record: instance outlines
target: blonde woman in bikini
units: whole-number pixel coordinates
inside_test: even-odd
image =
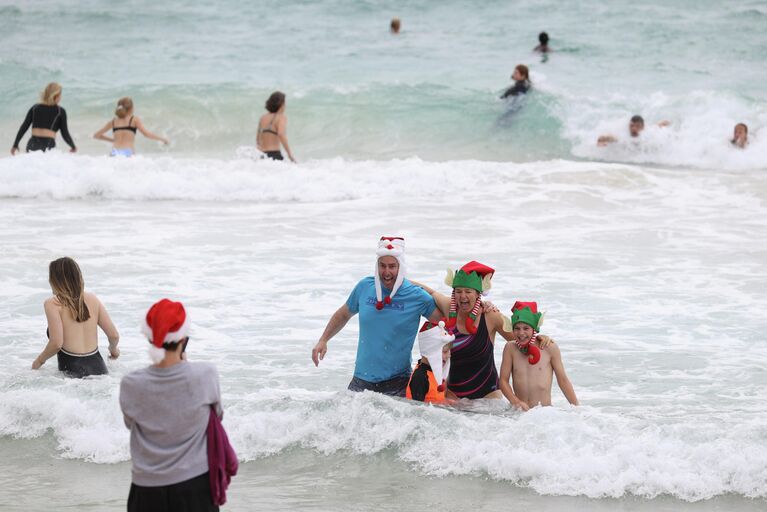
[[[118,102],[115,112],[115,118],[108,122],[98,131],[92,136],[96,139],[114,143],[111,151],[110,156],[133,156],[135,153],[135,140],[137,131],[141,132],[144,136],[150,139],[159,141],[166,145],[169,143],[168,139],[155,134],[146,129],[141,119],[133,114],[133,100],[129,97],[122,97]],[[111,130],[112,132],[112,137],[104,135]]]

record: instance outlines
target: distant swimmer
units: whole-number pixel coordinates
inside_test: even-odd
[[[159,141],[166,145],[170,144],[168,139],[157,135],[147,130],[139,117],[133,115],[133,100],[129,97],[122,97],[118,102],[115,112],[116,118],[108,122],[98,131],[92,136],[96,139],[114,143],[110,155],[113,156],[124,156],[129,157],[135,155],[135,135],[138,130],[146,137],[150,139]],[[111,130],[113,133],[113,137],[109,137],[104,134]]]
[[[558,385],[570,404],[579,405],[574,389],[565,371],[559,348],[554,342],[544,346],[538,342],[538,332],[542,323],[542,313],[537,312],[537,304],[533,302],[516,302],[512,309],[512,316],[510,322],[506,318],[507,329],[512,327],[515,339],[504,347],[499,386],[504,395],[513,406],[525,410],[538,405],[551,406],[551,398],[552,376],[556,376]]]
[[[535,52],[548,53],[553,50],[551,50],[548,45],[549,39],[549,35],[545,32],[541,32],[538,37],[539,43],[534,49]]]
[[[84,283],[79,266],[72,258],[64,257],[51,262],[49,266],[49,283],[54,294],[43,303],[48,325],[48,343],[32,364],[32,369],[37,370],[50,358],[56,354],[58,361],[58,369],[68,376],[78,378],[109,373],[98,349],[98,340],[97,327],[101,328],[108,337],[110,358],[116,359],[121,354],[118,347],[119,334],[105,307],[95,295],[84,291]]]
[[[637,139],[645,128],[645,122],[641,115],[635,115],[631,117],[629,124],[629,136]],[[597,143],[598,146],[602,147],[618,142],[618,137],[611,135],[603,135],[598,138]],[[657,127],[667,127],[671,123],[665,120],[657,123]]]
[[[505,93],[499,98],[504,99],[510,96],[516,96],[525,94],[531,89],[531,83],[529,79],[529,71],[527,66],[521,64],[516,66],[512,75],[511,74],[511,79],[515,81],[514,85],[505,91]]]
[[[731,142],[733,145],[739,148],[745,148],[748,143],[748,126],[743,123],[739,123],[735,125],[733,138]]]
[[[55,145],[56,132],[60,130],[63,138],[70,147],[70,152],[74,154],[77,150],[68,130],[66,110],[59,105],[62,95],[62,87],[58,83],[52,82],[47,85],[41,96],[41,103],[36,104],[28,111],[27,115],[18,132],[11,151],[12,156],[19,152],[19,144],[30,125],[32,126],[31,135],[26,147],[26,152],[37,151],[45,151],[53,149]]]
[[[265,107],[268,113],[261,116],[258,124],[257,137],[257,148],[265,154],[267,158],[275,160],[283,160],[283,156],[280,149],[282,144],[285,149],[290,160],[295,163],[296,161],[289,146],[287,136],[287,125],[288,119],[284,112],[286,107],[285,94],[281,92],[277,91],[270,95],[266,103]]]
[[[401,25],[401,20],[397,17],[391,19],[390,25],[390,29],[391,33],[396,34],[400,33]]]

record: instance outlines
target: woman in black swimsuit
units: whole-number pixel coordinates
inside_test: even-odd
[[[26,151],[46,151],[55,148],[56,131],[60,130],[63,138],[70,147],[70,152],[74,153],[77,149],[68,131],[66,110],[59,106],[63,89],[59,84],[54,82],[47,85],[41,96],[41,103],[37,104],[30,108],[25,119],[18,132],[11,151],[12,156],[19,152],[19,143],[30,126],[32,127],[32,134],[26,146]]]
[[[270,96],[265,105],[268,113],[263,115],[259,120],[256,143],[259,150],[265,153],[266,157],[275,160],[284,160],[280,150],[280,146],[284,147],[291,161],[295,163],[296,161],[289,146],[286,133],[287,125],[287,118],[284,113],[285,109],[285,94],[281,92],[277,91]]]

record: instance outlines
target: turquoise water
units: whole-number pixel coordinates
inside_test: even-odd
[[[559,158],[595,159],[705,168],[764,168],[767,157],[767,136],[759,136],[767,121],[767,70],[765,66],[767,6],[764,2],[575,2],[415,2],[400,6],[384,2],[219,2],[204,5],[194,2],[159,3],[143,1],[118,4],[90,2],[29,2],[0,8],[0,99],[0,133],[8,141],[45,82],[60,81],[76,138],[86,153],[103,154],[107,148],[88,137],[110,117],[117,97],[131,95],[148,126],[168,135],[175,142],[168,152],[232,156],[238,147],[253,145],[255,124],[268,94],[276,88],[287,92],[291,142],[302,159],[335,157],[388,159],[415,156],[432,160],[473,159],[532,161]],[[601,132],[622,133],[629,115],[641,112],[650,124],[667,118],[673,125],[659,134],[648,132],[645,147],[598,150],[593,143]],[[509,114],[510,106],[497,99],[517,63],[530,65],[535,91]],[[747,152],[733,152],[726,142],[736,121],[748,123],[755,140]],[[548,30],[554,52],[545,64],[532,50],[540,30]],[[388,20],[395,15],[404,21],[400,36],[388,34]],[[161,151],[153,143],[141,142],[140,152]]]

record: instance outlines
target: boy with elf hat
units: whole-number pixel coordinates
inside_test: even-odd
[[[419,348],[422,356],[410,378],[406,392],[406,398],[417,401],[437,403],[445,401],[446,380],[450,369],[450,347],[456,337],[446,331],[444,321],[440,321],[436,326],[429,322],[425,322],[418,335]]]
[[[449,268],[445,283],[453,289],[449,297],[438,292],[424,285],[420,284],[434,299],[441,310],[447,312],[446,329],[455,336],[451,352],[451,367],[448,383],[447,398],[465,398],[469,399],[488,398],[504,398],[499,387],[499,380],[494,357],[494,340],[497,333],[507,340],[514,340],[511,329],[505,329],[503,315],[493,306],[483,301],[482,296],[490,290],[495,269],[476,261],[471,261],[455,271]],[[542,337],[542,342],[549,343],[549,337]]]
[[[359,312],[359,336],[354,374],[348,388],[351,392],[369,390],[393,396],[404,397],[411,371],[411,352],[422,316],[435,323],[441,318],[433,299],[419,287],[413,285],[406,277],[405,242],[402,237],[381,237],[377,247],[374,274],[359,281],[344,304],[332,315],[322,335],[312,351],[312,359],[316,367],[326,354],[328,341],[341,331],[351,318]]]
[[[513,342],[507,343],[503,355],[500,379],[501,391],[513,406],[526,410],[537,405],[551,406],[551,397],[552,375],[556,375],[558,385],[569,402],[573,405],[578,405],[578,400],[572,385],[565,371],[559,348],[555,343],[543,346],[538,342],[541,337],[538,333],[543,322],[543,313],[539,313],[536,302],[518,302],[513,305],[511,319],[504,318],[507,330],[513,330],[514,336]]]
[[[146,315],[142,330],[149,340],[152,365],[125,375],[121,381],[119,400],[126,427],[130,430],[130,445],[132,465],[132,482],[128,499],[128,511],[167,510],[188,510],[213,511],[219,508],[213,504],[210,485],[207,436],[211,405],[219,417],[223,416],[219,380],[216,368],[210,363],[186,361],[182,354],[189,340],[190,323],[183,304],[163,298],[151,307]],[[195,508],[188,508],[190,503],[195,503]]]

